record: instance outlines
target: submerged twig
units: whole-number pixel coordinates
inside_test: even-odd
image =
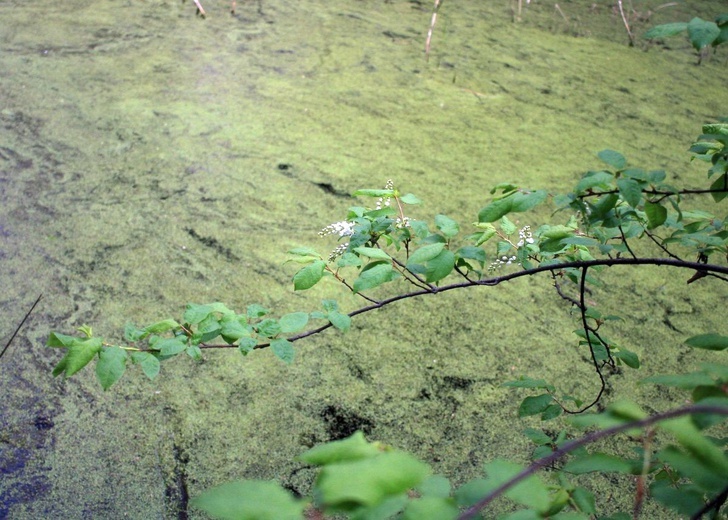
[[[9,340],[0,353],[0,359],[2,357],[28,318],[41,299],[43,294],[40,294],[19,324]]]

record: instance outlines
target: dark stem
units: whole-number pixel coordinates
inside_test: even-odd
[[[491,492],[475,504],[466,510],[459,516],[457,520],[468,520],[476,517],[482,509],[492,502],[496,498],[502,495],[509,489],[535,473],[542,468],[547,467],[569,453],[581,447],[606,437],[632,429],[638,429],[647,427],[664,420],[691,414],[706,413],[728,416],[728,407],[724,406],[695,404],[655,415],[638,421],[634,421],[597,431],[566,443],[549,455],[535,461],[526,468]],[[711,502],[715,502],[722,496],[725,501],[724,494],[728,493],[728,488]]]

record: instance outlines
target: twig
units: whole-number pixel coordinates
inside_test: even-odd
[[[202,7],[199,1],[200,0],[193,0],[196,6],[197,6],[198,12],[202,17],[206,17],[206,13]]]
[[[434,28],[436,23],[438,11],[442,0],[435,0],[431,22],[427,35],[425,46],[426,61],[429,61],[429,56],[431,41],[433,33]]]
[[[621,16],[627,33],[629,38],[629,46],[634,48],[634,35],[633,35],[623,9],[622,0],[618,0],[618,5]]]
[[[24,318],[23,318],[13,334],[3,349],[0,353],[0,359],[4,355],[10,345],[34,309],[42,298],[42,294],[40,294],[26,314]]]
[[[567,442],[547,456],[537,460],[513,477],[489,493],[482,499],[459,515],[458,520],[468,520],[477,517],[482,510],[496,498],[502,495],[509,489],[532,475],[542,468],[547,467],[574,450],[602,439],[625,431],[647,427],[664,420],[697,413],[707,413],[728,416],[728,407],[722,406],[696,404],[654,415],[641,420],[629,422],[594,432],[572,441]],[[719,499],[725,500],[728,493],[728,487],[710,503],[711,507],[706,512],[714,508]],[[698,515],[691,518],[699,518]]]

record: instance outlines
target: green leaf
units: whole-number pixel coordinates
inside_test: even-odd
[[[636,181],[629,178],[621,177],[617,179],[617,185],[621,196],[628,204],[634,208],[638,206],[642,199],[642,192],[640,184]]]
[[[648,219],[648,228],[653,229],[664,224],[667,218],[667,209],[658,203],[653,203],[649,201],[645,201],[645,212]]]
[[[407,453],[396,451],[388,451],[375,456],[352,462],[346,462],[324,466],[318,476],[315,493],[321,498],[322,502],[335,510],[349,511],[361,506],[371,506],[377,504],[387,497],[403,493],[419,485],[431,473],[428,466]]]
[[[351,323],[351,318],[347,315],[335,310],[328,312],[327,317],[330,322],[335,328],[344,332],[350,329]]]
[[[715,39],[719,36],[721,31],[718,27],[716,23],[703,20],[698,17],[694,17],[687,25],[688,36],[694,48],[698,51],[702,50],[705,47],[712,44]]]
[[[419,198],[414,195],[414,194],[409,193],[400,197],[399,199],[402,203],[410,205],[414,205],[421,204],[422,202]]]
[[[548,489],[542,481],[535,475],[531,475],[508,490],[504,495],[518,503],[535,509],[541,512],[545,512],[550,507],[550,499]],[[510,461],[496,460],[485,465],[485,471],[487,475],[487,479],[492,486],[498,486],[509,480],[522,471],[523,467]]]
[[[612,189],[615,178],[613,173],[602,171],[590,171],[585,174],[579,182],[574,190],[576,194],[582,194],[587,191],[597,187],[606,190]]]
[[[258,343],[254,338],[250,337],[245,337],[240,339],[238,346],[238,350],[239,350],[241,354],[246,355],[254,350]]]
[[[366,247],[362,246],[354,249],[354,251],[360,254],[368,257],[374,260],[382,260],[391,261],[391,258],[386,252],[379,248],[373,247]]]
[[[153,348],[160,351],[160,355],[166,357],[173,356],[178,354],[183,351],[187,348],[187,344],[182,340],[178,338],[166,338],[158,341],[154,343]]]
[[[47,341],[46,346],[50,347],[61,348],[67,348],[73,345],[84,341],[83,339],[72,336],[62,334],[58,333],[52,332],[49,337]]]
[[[450,496],[452,488],[449,480],[445,477],[441,475],[434,475],[429,477],[419,485],[417,489],[421,496],[428,496],[440,498],[446,498]]]
[[[534,443],[539,446],[550,444],[553,442],[552,438],[546,434],[542,431],[531,428],[527,428],[523,433]]]
[[[636,369],[640,368],[640,364],[639,357],[635,353],[628,350],[622,347],[612,352],[613,356],[614,357],[619,359],[631,368]]]
[[[588,514],[596,514],[595,498],[593,493],[582,487],[577,487],[571,492],[571,497],[578,509],[582,512]]]
[[[149,352],[140,351],[142,352],[133,352],[131,355],[133,362],[140,365],[145,375],[151,380],[155,379],[160,370],[160,363],[157,357]]]
[[[553,419],[560,416],[564,410],[557,404],[551,404],[545,408],[541,415],[541,421],[547,421]]]
[[[415,264],[425,265],[423,264],[439,255],[445,247],[445,242],[437,242],[439,243],[428,244],[418,248],[411,253],[407,262],[408,267]]]
[[[425,280],[429,283],[435,283],[447,277],[453,271],[455,260],[455,255],[449,250],[445,249],[437,256],[426,263]]]
[[[288,364],[292,363],[295,353],[293,345],[289,340],[283,338],[279,338],[271,341],[270,345],[273,352],[277,357],[283,361]]]
[[[671,23],[659,25],[650,29],[650,30],[645,33],[644,38],[647,39],[652,39],[669,37],[677,35],[687,30],[687,23],[683,22],[679,22],[675,23]]]
[[[279,321],[271,318],[267,318],[255,325],[255,330],[261,335],[267,338],[273,338],[281,333],[281,327]]]
[[[505,215],[512,212],[522,212],[531,209],[544,201],[548,193],[544,190],[532,191],[534,192],[522,191],[513,192],[503,198],[493,201],[485,207],[479,212],[478,220],[482,223],[493,222],[499,219]]]
[[[693,373],[673,375],[658,375],[649,377],[642,380],[644,382],[659,384],[667,386],[671,386],[687,390],[691,390],[699,386],[709,386],[714,384],[714,380],[708,375],[702,372],[693,372]]]
[[[720,190],[724,190],[728,185],[728,174],[724,173],[717,177],[710,187],[711,190],[715,190],[711,195],[713,199],[716,203],[720,202],[728,196],[728,191],[717,191]]]
[[[712,493],[719,493],[725,485],[725,478],[715,472],[696,458],[674,446],[670,446],[656,454],[658,459],[680,473],[683,478],[688,478],[696,484]]]
[[[633,468],[631,463],[619,457],[602,453],[594,453],[572,459],[563,467],[563,471],[575,474],[582,474],[594,472],[616,472],[626,474],[631,474]]]
[[[297,332],[303,329],[307,325],[309,318],[308,313],[302,312],[294,312],[282,316],[279,321],[280,328],[280,332],[284,334],[288,334]]]
[[[353,284],[354,293],[358,293],[362,291],[374,288],[392,280],[393,270],[391,262],[379,261],[372,262],[365,266],[358,277]]]
[[[150,334],[160,334],[180,327],[179,323],[172,319],[167,319],[147,326],[143,328],[144,334],[142,337],[144,337]]]
[[[427,496],[409,502],[402,516],[403,520],[448,520],[457,518],[459,511],[451,499]]]
[[[99,354],[99,359],[96,366],[96,375],[103,389],[106,390],[112,386],[115,382],[119,380],[125,371],[127,358],[127,351],[116,346],[102,348]]]
[[[208,316],[212,310],[211,306],[207,305],[200,305],[191,303],[186,305],[186,309],[184,315],[184,319],[186,323],[192,324],[196,324],[200,322]]]
[[[669,480],[660,480],[653,483],[650,487],[650,494],[659,502],[665,506],[676,511],[686,518],[690,517],[705,505],[704,494],[702,490],[694,488],[681,487],[677,493],[675,487]],[[632,519],[629,515],[625,520]]]
[[[251,335],[250,327],[246,324],[241,323],[241,318],[232,317],[232,318],[224,320],[221,324],[221,328],[220,335],[227,341],[231,343],[243,337],[247,337]]]
[[[247,306],[246,315],[248,318],[250,320],[258,318],[268,314],[269,310],[258,304],[251,304]]]
[[[687,339],[685,343],[692,347],[709,350],[720,351],[724,350],[728,348],[728,337],[713,333],[703,334],[694,336]]]
[[[620,153],[616,151],[607,149],[600,151],[597,155],[600,160],[611,166],[617,170],[621,170],[625,167],[627,162],[625,157]]]
[[[711,442],[709,439],[702,435],[690,417],[684,416],[660,422],[660,426],[671,433],[690,454],[708,467],[713,471],[722,476],[724,480],[728,478],[728,459],[721,449]]]
[[[382,453],[382,446],[378,443],[371,443],[367,441],[361,431],[357,431],[352,435],[344,439],[330,442],[316,446],[301,454],[297,459],[305,463],[320,466],[337,463],[355,461],[375,456]]]
[[[53,371],[53,377],[57,376],[63,372],[66,378],[70,377],[88,364],[96,355],[101,350],[102,344],[101,338],[90,338],[85,340],[81,340],[76,338],[75,342],[69,346],[66,354],[56,366]],[[57,340],[59,335],[56,335]]]
[[[438,229],[448,238],[452,238],[458,234],[460,230],[459,225],[456,221],[444,215],[439,214],[435,216],[435,224]]]
[[[536,396],[530,396],[525,398],[520,405],[518,412],[519,417],[529,416],[539,414],[545,411],[548,406],[553,403],[553,398],[550,394],[546,393]]]
[[[229,482],[206,491],[191,501],[192,506],[202,510],[214,518],[226,520],[302,520],[305,502],[296,500],[278,484],[274,482],[255,480]]]
[[[466,260],[474,260],[480,264],[482,268],[486,261],[486,253],[482,248],[473,246],[463,246],[457,250],[455,254],[458,258]]]
[[[293,278],[294,284],[294,290],[305,290],[310,288],[320,281],[323,276],[326,263],[322,260],[318,260],[305,267],[296,273]]]

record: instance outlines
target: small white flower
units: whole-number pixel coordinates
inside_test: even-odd
[[[331,262],[333,261],[344,253],[347,249],[349,245],[349,241],[341,244],[334,249],[330,254],[327,261]]]
[[[520,240],[517,244],[517,247],[522,247],[526,244],[533,244],[535,241],[532,236],[532,234],[530,230],[530,226],[526,225],[519,232],[519,236]]]

